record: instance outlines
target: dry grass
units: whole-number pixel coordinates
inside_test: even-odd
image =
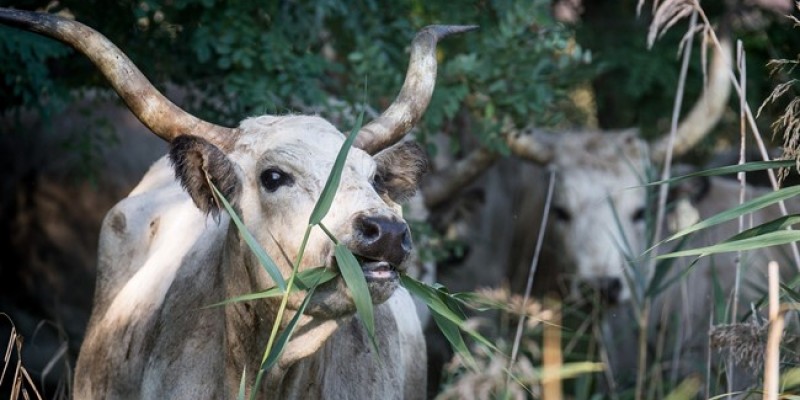
[[[22,364],[22,354],[23,340],[22,336],[18,335],[16,328],[11,319],[6,313],[0,313],[0,316],[7,318],[11,325],[11,329],[10,336],[3,359],[4,365],[0,374],[0,387],[2,387],[7,373],[11,373],[9,377],[11,388],[11,392],[10,399],[28,399],[35,398],[41,400],[42,398],[26,368]],[[9,367],[13,364],[13,372]]]

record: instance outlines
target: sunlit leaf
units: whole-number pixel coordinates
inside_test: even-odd
[[[351,132],[347,137],[338,154],[319,199],[317,202],[309,220],[309,225],[315,225],[321,222],[330,209],[332,202],[340,182],[342,172],[347,156],[352,145],[363,122],[364,112],[362,111],[359,115],[355,125]]]
[[[335,245],[335,258],[342,276],[352,295],[358,315],[361,320],[376,351],[378,350],[377,342],[375,336],[375,327],[372,301],[367,284],[366,279],[360,266],[354,255],[342,244]]]
[[[277,285],[281,291],[286,291],[286,283],[276,264],[255,239],[240,219],[228,201],[216,187],[209,180],[208,182],[212,189],[217,199],[220,200],[248,246],[256,256],[259,262]]]

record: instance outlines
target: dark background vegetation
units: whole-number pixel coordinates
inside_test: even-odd
[[[563,130],[578,127],[610,128],[639,127],[647,138],[667,131],[678,78],[677,43],[687,26],[681,22],[650,50],[645,47],[651,3],[636,17],[636,0],[567,1],[559,2],[574,14],[555,20],[552,1],[346,1],[342,0],[231,2],[215,0],[71,1],[0,1],[0,6],[62,13],[97,29],[120,47],[159,88],[181,93],[174,100],[181,106],[213,122],[233,126],[246,115],[318,111],[324,116],[345,105],[366,105],[380,111],[392,101],[401,84],[407,63],[407,47],[416,30],[428,24],[478,24],[481,30],[445,41],[440,48],[441,64],[435,95],[417,135],[433,153],[447,151],[460,154],[464,148],[482,146],[505,152],[498,136],[502,122],[507,119],[520,128],[531,125]],[[51,40],[0,26],[0,165],[5,173],[0,184],[0,311],[23,309],[28,315],[64,326],[69,345],[68,360],[75,359],[91,297],[93,254],[100,219],[110,204],[102,201],[83,206],[74,223],[85,225],[85,236],[67,249],[53,250],[46,244],[29,245],[22,242],[47,239],[45,229],[32,228],[38,191],[53,180],[42,175],[57,168],[57,182],[81,188],[61,195],[64,209],[75,208],[81,197],[105,193],[120,197],[139,176],[120,178],[113,192],[100,176],[110,168],[100,153],[121,144],[118,134],[101,118],[69,128],[50,122],[90,96],[116,101],[105,81],[85,57]],[[764,64],[771,58],[794,59],[800,46],[800,37],[784,14],[796,10],[770,6],[770,1],[707,1],[702,3],[713,23],[725,12],[735,12],[734,36],[743,39],[747,54],[747,92],[751,106],[757,106],[784,76],[769,76]],[[738,116],[731,112],[689,159],[697,163],[705,162],[718,142],[738,142]],[[78,278],[44,279],[29,271],[31,258],[57,276],[75,273]],[[31,119],[38,130],[59,133],[56,145],[44,146],[47,136],[31,135]],[[764,133],[782,105],[778,104],[758,121]],[[686,99],[693,99],[701,91],[701,79],[688,81]],[[453,139],[443,148],[428,140],[435,132]],[[699,77],[700,63],[696,48],[690,76]],[[575,95],[580,89],[593,94],[589,103],[577,101]],[[86,247],[84,258],[68,256],[77,245]],[[72,304],[76,313],[63,313],[64,304]],[[80,111],[90,116],[92,106]]]

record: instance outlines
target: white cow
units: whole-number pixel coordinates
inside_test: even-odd
[[[655,203],[640,186],[647,181],[645,168],[656,167],[664,161],[669,142],[667,136],[647,144],[635,130],[609,131],[546,132],[532,130],[507,138],[512,154],[538,164],[527,165],[505,160],[498,163],[481,182],[485,191],[485,205],[466,241],[471,250],[457,271],[452,271],[464,290],[484,285],[499,285],[506,278],[515,292],[524,290],[541,220],[548,178],[552,172],[556,182],[534,286],[535,294],[557,293],[581,298],[583,286],[598,292],[607,312],[607,339],[616,339],[609,350],[614,366],[628,369],[620,375],[635,373],[636,356],[630,345],[636,342],[636,323],[620,308],[607,305],[628,302],[636,290],[644,288],[652,273],[639,256],[647,249],[645,216]],[[651,314],[653,350],[659,329],[672,327],[670,339],[679,342],[664,351],[679,350],[673,360],[684,361],[675,367],[682,373],[704,372],[709,316],[713,309],[712,299],[714,279],[718,282],[724,295],[732,294],[734,273],[733,253],[703,260],[685,277],[656,297]],[[678,128],[674,149],[674,156],[682,155],[707,134],[722,115],[729,99],[730,40],[722,39],[723,52],[716,52],[710,67],[708,87]],[[422,188],[430,206],[436,206],[447,199],[454,187],[466,185],[495,161],[496,156],[484,151],[477,151],[434,176],[427,176]],[[697,191],[680,188],[699,218],[707,218],[738,203],[738,184],[727,179],[712,178],[704,181],[705,190]],[[770,250],[745,254],[742,293],[738,308],[740,316],[750,310],[748,302],[758,297],[758,284],[763,283],[763,271],[769,258],[787,259]],[[714,228],[708,233],[696,236],[685,248],[709,245],[732,236],[737,229],[735,221]],[[778,215],[772,207],[755,214],[753,223],[763,222]],[[669,277],[677,275],[693,258],[678,260]],[[748,198],[764,194],[763,190],[748,187]],[[449,285],[447,271],[442,271],[439,280]],[[472,282],[463,282],[463,276],[477,277]],[[449,188],[441,182],[456,182]],[[643,267],[634,271],[635,263]]]
[[[641,256],[648,246],[645,218],[647,209],[654,210],[655,202],[640,186],[647,181],[645,168],[659,166],[664,160],[669,141],[665,136],[652,143],[644,142],[634,130],[614,132],[589,131],[552,135],[539,131],[510,140],[514,152],[547,167],[537,174],[519,173],[519,177],[537,175],[524,185],[528,188],[527,198],[515,236],[528,238],[528,244],[517,256],[509,277],[510,282],[523,282],[529,270],[544,197],[541,191],[549,171],[553,171],[556,182],[535,283],[539,292],[557,291],[578,297],[582,295],[581,286],[593,289],[605,305],[623,303],[635,296],[640,300],[654,271]],[[715,310],[715,284],[719,287],[730,311],[735,275],[735,253],[703,258],[684,276],[680,275],[695,258],[681,258],[672,266],[668,275],[679,279],[654,298],[650,314],[650,350],[656,349],[659,331],[666,331],[668,347],[655,352],[665,355],[666,369],[675,368],[676,376],[705,372],[709,324],[712,314],[715,321],[726,320],[725,310]],[[705,135],[721,117],[729,97],[730,41],[724,38],[721,44],[724,51],[716,53],[710,68],[709,82],[704,94],[678,128],[674,149],[674,156],[683,154]],[[692,183],[674,188],[683,207],[690,203],[689,213],[703,220],[738,204],[739,184],[725,178],[709,178],[699,185],[704,190],[686,190]],[[630,345],[636,341],[636,321],[619,308],[605,307],[610,356],[617,367],[627,369],[622,375],[634,372],[636,356]],[[750,311],[749,303],[758,299],[765,291],[765,268],[769,259],[787,260],[787,249],[769,249],[746,253],[742,258],[743,272],[737,319]],[[737,233],[737,221],[731,221],[692,237],[682,248],[693,248],[715,244]],[[776,207],[758,211],[748,220],[755,224],[773,219],[780,214]],[[747,198],[765,194],[765,190],[747,186]],[[784,263],[786,271],[798,271],[792,263]]]
[[[170,154],[155,163],[132,193],[107,214],[101,231],[97,283],[92,314],[75,370],[75,398],[226,398],[235,395],[244,370],[251,388],[273,323],[286,324],[303,299],[301,294],[290,296],[288,316],[277,322],[277,301],[246,302],[215,308],[202,307],[239,295],[263,290],[274,285],[211,192],[211,182],[228,198],[258,242],[272,256],[284,276],[289,275],[310,216],[345,136],[328,122],[315,116],[250,117],[233,129],[213,125],[184,112],[158,93],[124,54],[100,34],[79,23],[51,15],[0,9],[0,21],[56,38],[78,49],[94,62],[141,121],[171,146]],[[277,365],[267,373],[257,394],[272,398],[423,398],[425,391],[425,348],[413,301],[397,283],[411,249],[410,233],[395,203],[412,195],[427,162],[419,146],[409,141],[394,146],[419,119],[431,98],[436,72],[435,46],[440,37],[472,28],[436,26],[423,29],[413,41],[407,78],[396,101],[376,120],[362,127],[347,160],[333,206],[321,223],[356,255],[363,270],[375,308],[376,337],[380,354],[377,358],[355,314],[354,302],[340,277],[319,287]],[[336,269],[331,239],[316,228],[307,242],[300,270],[321,266]]]

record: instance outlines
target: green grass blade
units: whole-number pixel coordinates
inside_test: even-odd
[[[242,377],[240,381],[239,391],[238,392],[237,399],[239,400],[243,400],[245,399],[246,385],[246,366],[243,371]]]
[[[800,214],[792,214],[776,218],[775,220],[767,222],[746,230],[736,235],[732,236],[729,240],[738,240],[757,236],[776,231],[785,230],[795,224],[800,223]]]
[[[226,299],[226,300],[203,307],[204,308],[211,308],[241,302],[250,301],[274,297],[282,296],[285,292],[276,287],[271,288],[261,292],[251,293]],[[292,288],[292,292],[296,292],[296,288]]]
[[[339,275],[325,267],[318,267],[300,272],[296,275],[296,280],[293,284],[292,292],[299,290],[308,290],[312,287],[329,281]],[[282,296],[285,292],[276,287],[272,287],[264,291],[247,294],[227,299],[223,301],[203,307],[204,308],[210,308],[240,302],[257,300],[267,298]]]
[[[308,290],[313,287],[327,282],[338,276],[337,273],[325,267],[319,267],[299,272],[296,276],[295,286],[303,290]]]
[[[377,342],[375,338],[375,327],[372,301],[364,274],[358,262],[352,253],[342,244],[335,245],[335,257],[341,274],[347,286],[351,292],[356,308],[358,314],[368,334],[377,353],[378,349]]]
[[[797,292],[799,291],[793,289],[788,285],[781,283],[780,286],[786,295],[791,301],[800,303],[800,292]]]
[[[332,203],[334,197],[339,185],[343,168],[348,154],[357,134],[361,127],[363,120],[364,112],[362,111],[359,115],[355,125],[349,136],[346,139],[340,150],[321,194],[310,217],[309,222],[310,225],[318,225],[328,212]]]
[[[770,161],[761,161],[751,162],[708,169],[675,177],[665,180],[650,182],[643,186],[652,186],[664,184],[670,184],[697,177],[707,177],[734,174],[740,172],[749,172],[769,169],[793,167],[795,164],[795,160],[774,160]]]
[[[233,209],[228,201],[209,180],[209,183],[215,195],[221,202],[247,244],[256,256],[260,263],[276,284],[282,291],[286,292],[286,283],[276,264],[255,239]]]
[[[664,280],[667,276],[669,271],[674,267],[674,259],[667,259],[665,260],[660,260],[656,262],[653,275],[648,284],[648,286],[645,292],[645,296],[650,297],[655,296],[668,287],[669,282],[665,284]],[[679,243],[675,248],[680,249],[684,247],[688,237],[683,237]]]
[[[261,370],[266,371],[270,369],[278,360],[284,349],[290,340],[300,318],[310,302],[311,299],[316,288],[316,284],[309,289],[307,294],[300,306],[293,317],[279,336],[275,344],[263,364]]]
[[[685,229],[673,235],[664,241],[671,241],[686,235],[738,217],[755,211],[784,200],[800,195],[800,185],[783,188],[748,201],[736,207],[724,211]]]
[[[426,304],[433,315],[437,314],[448,320],[457,326],[461,330],[468,334],[474,339],[494,351],[499,352],[496,346],[477,332],[469,328],[465,324],[465,317],[457,308],[459,301],[448,294],[416,280],[405,275],[401,275],[401,284],[413,295],[419,298]]]
[[[771,232],[757,236],[738,240],[727,240],[715,245],[663,254],[656,257],[658,259],[670,258],[688,256],[704,256],[712,254],[736,251],[743,251],[756,249],[771,246],[786,244],[800,240],[800,231],[794,231],[780,230],[782,231]]]
[[[467,365],[474,370],[477,370],[477,364],[471,354],[464,341],[460,331],[458,325],[439,314],[435,313],[430,313],[437,326],[453,348],[464,360]]]

